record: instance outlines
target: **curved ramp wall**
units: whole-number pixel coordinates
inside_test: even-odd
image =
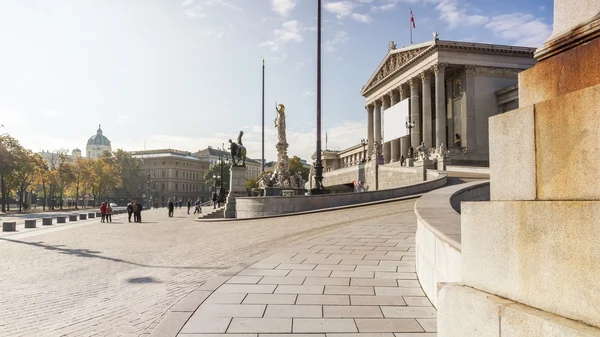
[[[415,213],[417,217],[416,250],[416,269],[419,280],[424,291],[432,303],[437,307],[437,282],[460,282],[462,278],[461,245],[460,201],[482,201],[489,200],[489,181],[484,181],[450,186],[427,193],[415,203]]]
[[[351,193],[324,195],[300,196],[256,197],[252,197],[236,198],[236,218],[253,218],[308,211],[323,209],[342,206],[359,204],[396,198],[430,191],[445,186],[447,182],[447,176],[445,172],[430,171],[427,175],[427,181],[407,186],[391,189],[358,193]]]

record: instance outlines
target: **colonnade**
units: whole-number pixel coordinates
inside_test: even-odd
[[[417,76],[412,78],[405,82],[400,84],[373,100],[365,107],[368,115],[368,158],[373,158],[375,153],[374,142],[381,144],[384,163],[396,162],[400,160],[400,155],[407,157],[409,146],[416,148],[423,141],[428,148],[439,146],[447,142],[446,125],[446,91],[445,74],[448,64],[442,63],[433,65],[433,69],[426,69]],[[410,130],[410,144],[407,136],[396,139],[388,139],[382,144],[383,139],[382,130],[382,113],[387,109],[410,96],[410,121],[415,124]],[[433,92],[435,99],[435,127],[433,123],[432,93],[431,86],[432,76],[435,83]],[[405,125],[398,125],[397,127],[405,128]],[[423,124],[421,125],[421,112]],[[435,140],[433,135],[435,129]]]

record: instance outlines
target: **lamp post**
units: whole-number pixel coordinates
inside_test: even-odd
[[[51,209],[54,210],[55,197],[54,194],[54,185],[51,181],[50,188],[50,193],[51,205]],[[53,171],[55,170],[54,159],[54,153],[60,154],[59,150],[53,150],[51,154],[51,166],[50,170]]]
[[[311,192],[311,194],[323,194],[327,193],[322,184],[323,174],[321,147],[321,36],[322,4],[322,0],[318,0],[317,13],[317,84],[317,90],[316,94],[317,100],[317,131],[316,152],[315,175],[316,186]]]
[[[409,149],[412,148],[411,137],[411,129],[415,127],[415,123],[414,121],[410,122],[408,121],[408,117],[405,123],[405,126],[408,130],[409,148]]]
[[[361,144],[363,147],[363,155],[362,162],[365,163],[367,161],[366,156],[366,147],[368,144],[368,139],[361,139]]]

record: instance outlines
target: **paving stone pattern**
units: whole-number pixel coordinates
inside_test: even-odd
[[[127,223],[123,216],[108,224],[102,224],[97,220],[38,229],[29,231],[24,229],[0,237],[1,260],[0,265],[0,336],[147,336],[161,321],[170,308],[176,305],[183,307],[192,305],[194,300],[182,301],[190,296],[205,297],[216,275],[251,256],[282,247],[290,247],[340,229],[361,228],[366,234],[370,230],[389,230],[390,239],[408,239],[405,243],[411,247],[415,221],[412,209],[414,200],[307,215],[256,221],[240,221],[224,223],[197,223],[182,209],[175,209],[175,218],[167,218],[167,210],[148,211],[143,214],[144,224]],[[243,302],[245,308],[220,307],[210,324],[213,331],[225,332],[229,328],[240,331],[248,330],[257,320],[270,319],[268,326],[273,333],[291,328],[292,318],[280,315],[316,316],[315,306],[349,306],[351,297],[378,297],[374,295],[337,294],[342,289],[334,288],[336,294],[325,295],[328,286],[366,286],[358,280],[375,280],[371,278],[336,277],[335,281],[307,280],[328,277],[334,272],[363,272],[351,266],[376,266],[388,262],[414,267],[414,262],[402,262],[402,255],[388,261],[366,260],[367,255],[375,255],[374,242],[354,241],[344,249],[330,242],[331,238],[316,242],[298,252],[272,256],[241,273],[222,289],[212,294],[205,304],[222,305],[239,305]],[[305,314],[292,307],[301,303],[310,306]],[[369,285],[375,291],[392,280],[380,280],[385,283]],[[390,247],[375,254],[385,255],[398,247]],[[314,328],[312,321],[304,321],[307,330]],[[189,316],[178,315],[182,326]],[[409,298],[423,298],[396,296],[409,304]],[[346,320],[338,324],[350,331]],[[320,317],[301,317],[305,319],[323,319],[322,313]],[[328,321],[326,326],[335,326],[337,321]],[[277,289],[281,285],[298,288]],[[290,269],[279,268],[284,262]],[[363,270],[369,274],[379,271]],[[282,305],[272,309],[268,305]],[[364,227],[353,227],[357,223]]]
[[[416,277],[414,237],[416,229],[413,215],[404,214],[396,217],[356,223],[309,240],[301,244],[275,252],[238,273],[216,289],[195,311],[179,332],[178,337],[253,336],[277,336],[281,334],[317,337],[321,336],[332,337],[436,337],[436,311],[425,295]]]

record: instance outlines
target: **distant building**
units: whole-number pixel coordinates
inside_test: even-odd
[[[220,164],[220,160],[227,161],[231,162],[231,156],[229,151],[225,151],[220,149],[215,149],[210,146],[207,148],[193,153],[193,156],[203,161],[209,162],[211,166]],[[247,179],[252,179],[257,180],[259,175],[261,172],[261,167],[260,160],[254,160],[246,157]]]
[[[37,153],[44,159],[49,168],[56,168],[59,164],[60,156],[63,155],[67,162],[73,162],[76,158],[81,157],[81,150],[75,148],[69,155],[67,150],[50,151],[46,151],[42,150],[42,151]]]
[[[111,143],[109,139],[105,136],[104,136],[100,124],[95,136],[90,137],[87,143],[86,148],[86,157],[91,158],[99,158],[105,151],[112,152]]]
[[[165,203],[170,199],[187,201],[189,199],[195,201],[198,197],[203,201],[209,201],[210,188],[205,185],[203,178],[204,173],[208,170],[210,163],[192,156],[190,152],[171,149],[161,149],[159,150],[137,151],[131,152],[132,157],[143,160],[142,170],[149,176],[150,181],[147,187],[140,191],[153,201],[160,204]]]

